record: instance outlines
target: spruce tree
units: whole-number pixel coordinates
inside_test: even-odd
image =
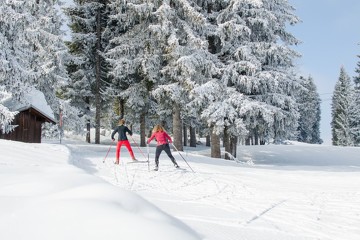
[[[352,100],[352,88],[350,78],[342,66],[340,70],[340,75],[338,80],[336,83],[332,99],[332,120],[331,124],[332,130],[332,144],[336,146],[348,146],[352,145],[350,119],[350,108]]]
[[[6,89],[3,89],[14,94],[12,96],[20,100],[35,80],[35,70],[31,68],[31,63],[35,57],[35,53],[27,35],[33,20],[29,11],[28,12],[29,2],[35,3],[35,1],[10,1],[0,0],[0,44],[1,48],[0,57],[1,64],[0,79],[0,85]]]
[[[7,133],[13,130],[15,128],[11,124],[17,112],[13,112],[11,111],[6,107],[1,104],[3,98],[4,99],[10,94],[6,94],[4,87],[0,87],[0,134],[3,133]]]
[[[110,66],[110,73],[111,81],[106,90],[107,95],[110,96],[122,105],[122,109],[126,109],[126,118],[131,122],[136,123],[140,123],[140,145],[145,147],[145,139],[146,119],[150,119],[148,115],[153,111],[153,101],[150,94],[156,81],[160,74],[161,63],[160,48],[154,34],[151,30],[151,26],[154,16],[152,3],[144,1],[126,1],[114,0],[109,4],[110,12],[110,17],[106,32],[111,35],[109,45],[106,51],[107,60]],[[121,110],[118,117],[124,117],[125,110]]]
[[[190,1],[176,1],[162,1],[149,2],[143,1],[115,1],[115,6],[121,10],[111,18],[120,30],[115,38],[110,42],[111,46],[107,54],[112,68],[111,73],[113,80],[111,87],[120,98],[125,100],[127,108],[132,115],[147,113],[147,109],[155,109],[158,116],[158,122],[167,122],[173,129],[175,146],[182,151],[182,121],[186,113],[186,105],[189,101],[189,93],[196,83],[206,82],[212,69],[211,55],[208,51],[205,37],[201,34],[205,27],[206,21],[198,11],[195,3]],[[149,107],[156,103],[156,108]],[[173,120],[169,123],[169,118]]]
[[[2,132],[8,132],[10,124],[16,113],[12,112],[1,104],[1,100],[7,96],[5,92],[13,93],[13,98],[21,99],[24,93],[29,87],[34,79],[32,76],[33,71],[30,69],[29,64],[33,55],[30,44],[26,39],[26,30],[32,22],[27,21],[29,13],[27,13],[23,2],[8,1],[0,0],[0,82],[0,127]]]
[[[72,57],[68,64],[69,75],[71,79],[66,93],[67,97],[73,101],[75,105],[81,108],[81,112],[88,117],[86,142],[90,142],[90,135],[91,119],[94,119],[95,135],[95,144],[100,143],[101,112],[102,108],[102,99],[101,92],[104,87],[103,84],[107,82],[107,65],[103,56],[104,50],[108,41],[103,35],[107,22],[108,11],[107,6],[107,0],[90,0],[86,1],[78,0],[74,0],[75,6],[67,8],[64,12],[70,17],[71,41],[68,45],[70,53]],[[93,106],[95,109],[94,117],[90,110]]]
[[[316,144],[321,144],[322,142],[320,135],[320,126],[321,114],[320,105],[321,101],[314,82],[313,78],[310,76],[307,78],[300,77],[302,88],[300,89],[297,102],[299,106],[299,113],[300,113],[298,130],[299,134],[297,140],[301,142]]]
[[[219,16],[230,25],[230,21],[235,10],[242,20],[237,27],[244,30],[242,35],[238,37],[231,37],[225,50],[229,52],[233,49],[231,57],[224,71],[223,79],[229,87],[234,88],[247,99],[258,106],[257,108],[247,108],[243,113],[242,118],[247,126],[251,138],[257,143],[258,140],[266,138],[279,142],[283,140],[288,139],[295,133],[298,115],[294,97],[293,95],[298,83],[292,73],[293,61],[299,55],[289,47],[291,45],[298,44],[298,40],[286,31],[286,24],[294,24],[298,22],[298,18],[293,13],[294,9],[289,5],[288,1],[270,1],[254,2],[248,5],[246,1],[233,3],[236,7],[235,9],[231,6]],[[227,28],[223,27],[224,39],[227,33]],[[269,108],[272,112],[269,119]],[[235,49],[231,46],[238,46]]]
[[[355,70],[356,74],[358,74],[354,77],[354,81],[357,87],[358,86],[360,85],[360,59],[357,64],[357,66]],[[360,58],[360,55],[358,55],[358,58]]]
[[[205,33],[207,29],[208,25],[204,16],[200,13],[200,9],[196,2],[187,0],[185,1],[176,0],[168,2],[162,2],[156,14],[156,21],[152,28],[156,35],[161,46],[163,59],[162,63],[161,76],[156,83],[157,88],[152,92],[160,105],[160,110],[171,109],[174,140],[174,144],[179,151],[183,149],[182,137],[183,119],[187,118],[186,106],[190,101],[190,97],[189,93],[193,90],[195,86],[200,85],[212,79],[213,76],[217,69],[213,61],[213,57],[208,50],[208,45]]]
[[[0,86],[20,102],[24,100],[23,95],[33,87],[43,92],[49,105],[50,105],[55,113],[60,103],[55,95],[56,89],[66,81],[66,74],[63,62],[66,55],[65,47],[63,43],[60,29],[61,23],[60,15],[58,10],[60,2],[56,0],[38,0],[16,1],[8,1],[0,0],[0,46],[2,51],[0,53]]]
[[[64,85],[68,79],[68,77],[65,66],[65,61],[68,57],[67,49],[63,40],[63,34],[61,30],[62,20],[59,10],[61,1],[55,0],[37,0],[36,4],[32,5],[29,9],[34,20],[30,26],[30,30],[28,34],[35,56],[31,63],[30,67],[35,70],[36,78],[34,84],[36,88],[43,92],[48,103],[52,108],[55,114],[57,113],[59,106],[59,100],[56,95],[57,89]]]
[[[267,1],[202,1],[203,12],[211,26],[207,32],[209,46],[209,50],[220,60],[222,65],[218,80],[205,83],[208,87],[199,86],[199,93],[207,91],[208,95],[216,94],[213,101],[208,101],[209,104],[204,112],[208,122],[212,121],[219,135],[225,128],[236,142],[236,137],[242,137],[246,134],[248,139],[252,139],[257,142],[273,139],[279,142],[289,138],[295,134],[298,116],[295,100],[293,92],[298,86],[297,80],[292,73],[293,61],[299,55],[288,46],[298,44],[298,40],[286,30],[287,24],[295,24],[300,20],[293,14],[294,10],[287,1]],[[216,93],[213,89],[221,90]]]
[[[356,146],[360,146],[360,95],[360,60],[357,64],[357,69],[356,67],[355,71],[357,75],[354,78],[354,94],[352,103],[350,107],[350,123],[352,140],[354,145]]]

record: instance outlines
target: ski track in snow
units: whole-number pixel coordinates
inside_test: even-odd
[[[360,194],[340,187],[332,188],[327,188],[326,178],[334,173],[328,172],[317,177],[305,172],[298,173],[267,169],[261,169],[231,166],[221,166],[191,162],[190,156],[186,158],[196,173],[191,172],[175,151],[174,155],[180,166],[188,170],[176,170],[164,152],[161,156],[158,172],[153,171],[154,163],[154,152],[155,148],[151,148],[150,157],[150,172],[147,162],[126,164],[125,161],[131,161],[126,149],[122,148],[120,165],[113,164],[115,152],[114,147],[110,152],[105,162],[103,160],[109,147],[105,145],[66,144],[72,153],[72,163],[90,173],[98,176],[116,186],[135,192],[165,211],[183,221],[199,233],[207,240],[224,240],[259,239],[266,234],[268,240],[274,239],[279,240],[291,239],[298,240],[351,240],[360,239]],[[140,160],[145,161],[137,148],[133,145],[133,150]],[[310,181],[315,181],[314,186]]]

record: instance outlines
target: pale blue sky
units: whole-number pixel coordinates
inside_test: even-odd
[[[330,126],[331,118],[331,99],[335,84],[338,79],[340,71],[340,67],[344,66],[346,71],[351,77],[355,76],[356,63],[360,60],[356,55],[360,55],[360,0],[289,0],[290,4],[296,8],[295,14],[302,20],[302,22],[288,29],[303,43],[294,48],[303,56],[297,62],[301,73],[305,76],[311,75],[314,79],[318,89],[322,102],[321,108],[322,112],[321,131],[321,136],[325,144],[331,144],[331,130]]]

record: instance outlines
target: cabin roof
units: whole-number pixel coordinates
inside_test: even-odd
[[[20,101],[15,99],[11,96],[10,96],[2,101],[1,104],[8,108],[11,111],[16,111],[20,112],[25,111],[29,109],[34,109],[38,115],[39,115],[45,118],[48,122],[55,123],[54,113],[50,107],[47,103],[45,97],[43,93],[35,89],[32,89],[32,90],[24,95],[24,99]]]

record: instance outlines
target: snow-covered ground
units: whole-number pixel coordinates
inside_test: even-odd
[[[255,146],[239,146],[239,162],[208,158],[209,151],[208,147],[186,148],[182,155],[196,172],[193,173],[177,152],[173,153],[180,166],[188,170],[178,170],[174,168],[164,152],[161,156],[159,172],[149,171],[147,161],[147,148],[140,148],[130,139],[136,156],[142,163],[126,163],[131,160],[125,147],[121,153],[122,165],[113,165],[115,150],[110,140],[104,140],[102,145],[87,144],[73,138],[68,138],[60,145],[56,143],[29,144],[0,140],[0,239],[153,239],[256,240],[316,240],[360,240],[360,148],[300,144]],[[150,170],[154,168],[154,155],[155,145],[150,144]],[[110,153],[103,164],[103,161],[110,147]],[[137,135],[133,138],[138,141]]]

